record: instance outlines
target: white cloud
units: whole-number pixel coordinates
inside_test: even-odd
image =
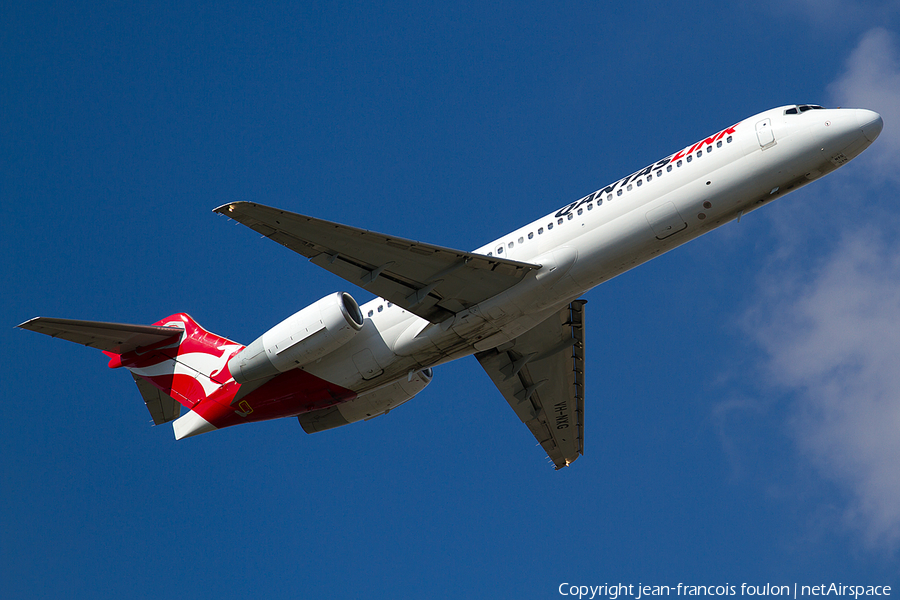
[[[828,89],[839,106],[869,108],[880,113],[885,120],[884,130],[877,143],[870,148],[865,156],[868,164],[874,167],[878,175],[887,179],[900,180],[900,97],[900,57],[896,35],[883,28],[875,28],[866,33],[847,61],[846,70]]]
[[[799,447],[825,477],[839,483],[853,498],[845,514],[848,523],[863,530],[869,544],[900,548],[900,243],[879,241],[871,231],[861,231],[842,240],[833,255],[796,297],[784,294],[782,285],[774,285],[767,291],[765,304],[756,308],[755,337],[766,353],[765,370],[775,383],[797,391],[792,428]]]
[[[860,533],[869,546],[895,551],[900,548],[900,234],[895,205],[900,192],[900,58],[896,36],[883,28],[868,30],[847,60],[844,73],[829,87],[838,105],[870,108],[882,113],[886,126],[880,138],[858,159],[814,188],[822,198],[771,213],[790,223],[774,228],[779,241],[758,297],[748,311],[748,330],[761,349],[761,367],[766,385],[789,391],[792,402],[789,430],[807,465],[811,464],[821,476],[837,485],[846,499],[842,514],[845,525]],[[797,229],[797,223],[811,224],[813,218],[815,226]]]
[[[896,22],[900,9],[900,0],[794,0],[790,2],[778,1],[769,3],[769,10],[779,14],[789,13],[792,19],[799,15],[819,27],[834,31],[858,30],[862,27],[868,27],[873,23],[891,24]]]

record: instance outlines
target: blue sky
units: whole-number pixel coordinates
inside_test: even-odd
[[[0,7],[0,180],[3,349],[0,516],[0,596],[37,598],[204,597],[553,598],[560,584],[815,584],[835,582],[898,586],[900,549],[900,228],[895,209],[900,183],[900,2],[766,1],[755,3],[444,3],[421,2],[379,7],[361,3],[8,3]],[[884,115],[885,132],[866,153],[833,175],[587,293],[586,456],[557,473],[473,358],[442,366],[423,394],[387,416],[310,437],[292,419],[234,428],[175,443],[169,425],[153,428],[133,381],[91,350],[12,328],[36,315],[144,323],[184,310],[209,330],[246,343],[285,317],[337,289],[370,296],[210,210],[229,201],[247,200],[441,245],[469,250],[756,112],[794,102],[872,108]]]

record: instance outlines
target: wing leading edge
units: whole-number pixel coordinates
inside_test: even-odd
[[[529,272],[541,266],[451,249],[347,226],[249,202],[236,202],[218,207],[213,211],[230,218],[306,257],[315,264],[433,323],[438,323],[515,285]]]
[[[584,432],[584,300],[576,300],[538,326],[500,348],[477,353],[475,356],[520,419],[529,429],[547,453],[557,469],[567,466],[583,454]]]

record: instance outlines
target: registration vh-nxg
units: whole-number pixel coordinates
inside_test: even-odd
[[[214,210],[308,258],[314,264],[377,296],[360,306],[348,292],[333,293],[297,312],[246,346],[206,331],[184,313],[171,315],[150,326],[37,317],[18,327],[97,348],[109,357],[109,366],[130,371],[156,425],[172,421],[177,440],[233,425],[286,417],[296,418],[308,434],[383,415],[415,396],[432,381],[434,366],[473,354],[521,421],[528,427],[558,469],[568,465],[583,453],[585,408],[585,301],[578,298],[589,289],[830,173],[863,152],[880,134],[884,123],[877,113],[863,109],[827,109],[814,105],[788,105],[751,116],[468,253],[347,226],[248,202],[229,203]]]

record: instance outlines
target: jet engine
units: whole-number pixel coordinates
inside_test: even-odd
[[[424,389],[432,381],[433,375],[432,369],[426,368],[385,386],[360,395],[354,399],[329,408],[323,409],[300,415],[298,419],[304,430],[308,433],[319,432],[363,420],[367,420],[386,413],[411,399]]]
[[[274,375],[306,365],[326,355],[349,341],[363,326],[363,316],[356,301],[347,293],[337,292],[322,299],[301,310],[272,328],[231,358],[228,362],[229,372],[239,384]]]

